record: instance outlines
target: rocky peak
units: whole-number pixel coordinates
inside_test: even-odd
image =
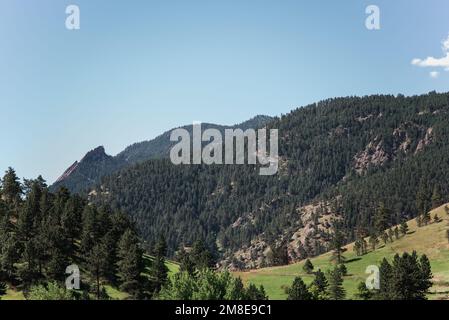
[[[88,152],[83,158],[80,162],[84,162],[99,161],[109,158],[110,156],[106,154],[105,149],[103,146],[100,146]]]

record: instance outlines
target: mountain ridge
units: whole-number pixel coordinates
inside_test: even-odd
[[[89,151],[80,161],[76,161],[64,171],[62,175],[53,183],[50,189],[54,191],[63,186],[76,193],[85,192],[99,182],[102,177],[132,165],[148,160],[168,157],[170,148],[176,143],[170,141],[170,132],[177,128],[173,128],[152,139],[134,143],[128,146],[122,151],[115,156],[108,155],[102,145]],[[265,115],[257,115],[239,124],[228,126],[209,123],[202,123],[202,129],[215,128],[222,132],[227,128],[240,128],[243,130],[250,128],[258,128],[275,119],[276,118]],[[192,132],[192,125],[185,125],[179,127]]]

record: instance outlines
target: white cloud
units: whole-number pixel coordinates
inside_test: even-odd
[[[442,43],[442,47],[443,51],[448,52],[449,50],[449,34],[447,38],[448,39],[443,40]]]
[[[441,58],[428,57],[425,59],[420,59],[416,58],[412,60],[412,64],[417,66],[424,67],[436,67],[449,68],[449,53],[446,53],[446,56]]]
[[[430,72],[430,77],[435,79],[438,78],[438,77],[440,73],[437,71],[434,71]]]
[[[442,68],[446,71],[449,71],[449,36],[444,40],[442,42],[442,49],[444,54],[443,57],[438,58],[430,56],[424,59],[416,58],[411,61],[411,64],[415,66],[422,67]],[[433,71],[429,73],[432,78],[436,78],[441,74],[437,71]]]

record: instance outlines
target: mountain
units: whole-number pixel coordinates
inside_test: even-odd
[[[99,182],[101,178],[119,170],[150,159],[168,158],[171,147],[177,142],[170,142],[170,134],[173,129],[166,132],[152,140],[140,142],[129,146],[124,150],[115,156],[106,155],[104,147],[101,146],[88,152],[83,159],[72,164],[56,181],[51,187],[52,192],[63,186],[74,192],[85,192]],[[250,128],[258,128],[273,120],[271,116],[259,115],[237,125],[227,126],[206,123],[202,124],[202,129],[214,128],[223,132],[227,128],[239,128],[243,130]],[[181,127],[192,133],[192,125],[188,125]]]
[[[137,224],[148,246],[152,247],[160,236],[164,235],[167,241],[169,255],[173,257],[180,246],[188,246],[200,238],[213,250],[223,265],[235,269],[257,268],[278,263],[271,253],[285,250],[284,263],[318,255],[329,250],[333,231],[337,226],[343,230],[347,241],[354,240],[359,229],[369,233],[376,231],[375,216],[382,212],[382,223],[389,226],[414,217],[449,199],[449,94],[432,92],[425,95],[407,97],[403,96],[381,95],[329,99],[294,110],[290,113],[267,123],[267,128],[279,128],[279,173],[273,176],[259,176],[255,167],[250,165],[192,165],[174,166],[166,158],[144,161],[104,177],[91,195],[90,201],[98,204],[105,203],[129,213]]]

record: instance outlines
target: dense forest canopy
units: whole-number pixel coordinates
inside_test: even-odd
[[[202,239],[218,257],[232,256],[233,252],[262,240],[274,247],[278,244],[289,240],[292,234],[302,227],[302,207],[314,203],[328,203],[327,207],[316,214],[314,225],[322,223],[319,216],[330,214],[341,221],[348,241],[355,239],[355,229],[364,229],[368,232],[374,228],[373,217],[381,205],[388,209],[387,225],[391,225],[415,216],[437,203],[447,202],[449,170],[449,95],[432,92],[426,95],[407,97],[403,96],[381,95],[330,99],[295,110],[267,124],[267,128],[279,129],[280,169],[277,175],[270,177],[259,176],[255,167],[246,165],[220,166],[175,166],[163,159],[147,161],[105,177],[91,194],[91,200],[99,204],[107,203],[130,214],[150,248],[162,233],[166,237],[169,255],[173,256],[181,246],[190,246],[195,240]],[[321,239],[314,254],[327,250],[331,231],[317,228],[314,234],[308,236]]]

